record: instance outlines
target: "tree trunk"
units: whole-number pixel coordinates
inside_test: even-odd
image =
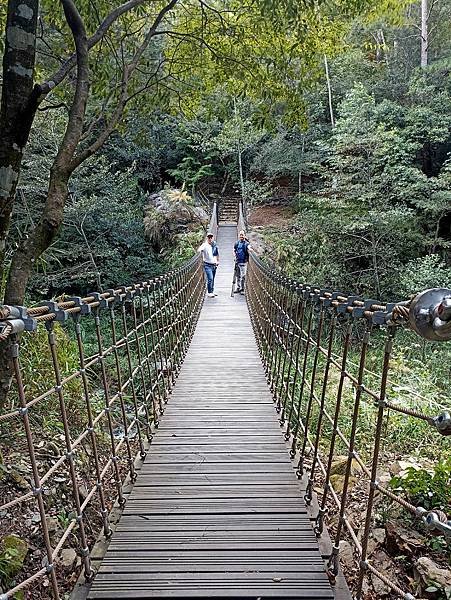
[[[25,239],[13,256],[7,283],[5,295],[5,303],[12,305],[21,305],[24,299],[27,283],[33,271],[35,261],[53,242],[58,232],[63,220],[64,207],[68,196],[68,182],[70,173],[54,166],[51,171],[49,188],[42,218],[30,237]]]
[[[244,202],[245,191],[244,182],[244,178],[242,161],[241,138],[241,125],[238,133],[237,146],[238,164],[239,168],[239,172],[241,192],[241,197]],[[234,97],[234,113],[238,123],[238,113],[236,101]]]
[[[421,64],[420,62],[422,68],[427,67],[428,63],[428,48],[429,44],[428,35],[428,17],[429,19],[428,10],[428,0],[421,0]]]
[[[329,106],[331,125],[333,129],[335,127],[335,123],[333,107],[332,100],[332,93],[330,80],[327,56],[325,54],[324,56],[325,72],[328,92]]]
[[[245,193],[244,178],[242,162],[242,154],[240,140],[238,140],[238,154],[239,172],[240,178],[241,194],[243,201],[244,199]]]
[[[302,166],[304,154],[305,142],[305,137],[306,136],[302,135],[301,154],[301,163],[299,167],[298,176],[298,193],[301,194],[302,192]]]
[[[223,185],[221,189],[220,195],[223,196],[227,188],[227,187],[229,180],[230,175],[228,171],[225,174],[224,181]]]
[[[76,86],[65,133],[51,169],[48,192],[44,210],[40,220],[28,238],[23,240],[14,254],[8,276],[5,294],[5,303],[14,305],[23,303],[26,287],[30,276],[33,270],[35,260],[48,248],[55,238],[62,223],[64,207],[68,194],[68,182],[73,169],[72,164],[73,158],[81,137],[89,89],[88,47],[85,28],[73,0],[61,0],[67,22],[71,30],[75,42],[77,59],[77,73]]]
[[[39,0],[9,0],[5,33],[5,50],[3,58],[3,79],[0,115],[0,281],[3,276],[6,243],[24,149],[27,143],[32,124],[37,107],[36,96],[33,92],[33,75],[36,51],[36,35]]]

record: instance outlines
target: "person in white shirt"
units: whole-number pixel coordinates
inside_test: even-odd
[[[214,239],[213,233],[208,233],[206,240],[198,249],[202,256],[204,269],[207,280],[207,296],[211,298],[218,295],[214,292],[214,281],[217,267],[219,264],[219,252],[218,247]]]

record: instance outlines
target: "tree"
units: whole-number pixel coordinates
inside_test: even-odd
[[[36,112],[47,96],[70,75],[78,62],[77,80],[84,79],[81,85],[76,86],[78,108],[72,112],[72,122],[80,118],[83,103],[86,105],[88,80],[87,63],[87,53],[103,39],[117,19],[143,4],[145,0],[129,0],[110,11],[90,38],[82,41],[85,35],[83,21],[73,3],[61,1],[68,24],[76,43],[76,52],[58,64],[58,68],[42,84],[35,83],[34,76],[36,69],[36,51],[38,35],[39,0],[9,0],[5,17],[5,31],[3,49],[3,79],[0,120],[0,271],[3,271],[7,239],[20,171],[22,160]],[[47,15],[58,15],[51,3],[44,3]],[[51,49],[50,57],[59,61],[60,56]],[[48,19],[53,20],[61,27],[61,23],[53,16]],[[20,294],[12,294],[12,299],[19,298]],[[64,151],[58,159],[61,164]],[[109,3],[102,2],[102,9]],[[49,42],[42,40],[47,47]],[[60,164],[55,168],[61,170]],[[70,135],[75,135],[73,129]]]
[[[422,68],[427,67],[428,63],[429,37],[428,34],[428,23],[429,17],[428,0],[421,0],[421,59],[420,63]]]
[[[36,112],[46,99],[70,106],[67,130],[51,172],[48,196],[41,221],[30,237],[21,244],[12,260],[5,297],[8,303],[21,303],[33,263],[55,238],[60,225],[70,176],[84,160],[99,150],[121,121],[126,110],[145,109],[167,102],[187,105],[188,89],[194,98],[205,92],[212,83],[226,82],[230,89],[264,99],[270,113],[283,103],[285,114],[291,119],[303,120],[303,108],[298,96],[302,87],[321,73],[317,58],[340,47],[342,31],[349,26],[350,15],[373,8],[370,1],[344,0],[339,7],[331,8],[327,2],[300,1],[286,12],[266,0],[240,2],[230,0],[220,9],[202,0],[132,0],[113,6],[106,0],[98,1],[94,14],[89,0],[79,1],[79,10],[71,0],[60,0],[65,14],[64,20],[49,0],[43,0],[39,20],[41,31],[38,37],[38,3],[30,1],[26,4],[9,0],[6,14],[4,68],[5,82],[0,119],[0,187],[2,191],[0,217],[0,264],[4,252],[23,153]],[[32,70],[46,74],[43,83],[35,84]],[[76,51],[60,61],[72,39]],[[87,30],[94,15],[99,25],[91,32]],[[18,48],[11,48],[11,40],[22,39]],[[36,48],[45,59],[36,64]],[[52,103],[48,102],[44,108],[51,109]],[[262,10],[267,12],[267,18],[262,18]],[[16,95],[21,100],[16,107]]]

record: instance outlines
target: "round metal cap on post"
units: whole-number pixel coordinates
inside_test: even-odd
[[[409,318],[410,326],[417,334],[426,339],[432,341],[447,341],[451,340],[451,290],[446,288],[435,288],[426,290],[415,297],[410,305]]]

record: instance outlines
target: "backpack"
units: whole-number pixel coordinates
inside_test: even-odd
[[[219,252],[217,244],[215,241],[213,241],[212,246],[212,255],[215,256],[219,256]]]
[[[238,263],[243,263],[248,261],[249,257],[248,248],[249,244],[250,243],[245,240],[243,241],[239,241],[235,242],[234,247],[236,255],[236,259]]]

